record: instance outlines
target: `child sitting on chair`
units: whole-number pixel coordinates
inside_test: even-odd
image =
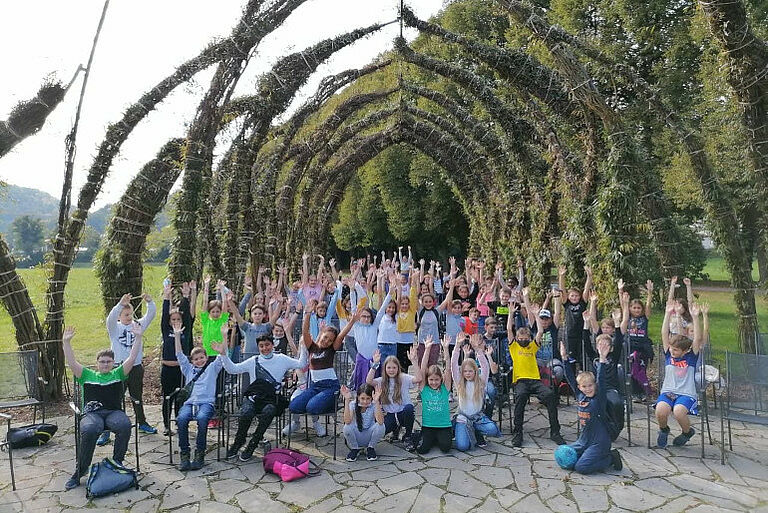
[[[673,439],[673,445],[678,446],[685,445],[695,433],[688,417],[688,413],[697,414],[697,394],[695,376],[700,350],[702,346],[702,337],[698,315],[701,308],[696,304],[690,304],[693,326],[693,340],[683,335],[671,335],[669,329],[670,319],[675,310],[675,301],[668,301],[662,326],[662,338],[665,361],[664,381],[656,405],[656,415],[659,426],[657,445],[662,448],[667,446],[669,432],[668,419],[672,413],[683,431]]]
[[[568,360],[568,350],[563,342],[560,349],[564,364],[565,375],[576,397],[578,405],[578,419],[581,429],[580,437],[573,444],[560,446],[555,453],[555,458],[562,467],[583,474],[589,474],[603,471],[612,466],[615,470],[621,470],[622,464],[621,457],[616,449],[611,449],[611,432],[606,414],[607,401],[606,397],[605,366],[611,347],[611,336],[604,334],[597,337],[597,347],[599,358],[596,368],[597,378],[590,372],[581,372],[578,377],[574,376],[572,365]],[[565,465],[564,460],[570,460]]]

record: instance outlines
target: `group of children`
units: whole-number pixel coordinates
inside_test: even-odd
[[[542,305],[531,302],[522,269],[506,283],[500,263],[489,277],[484,275],[485,263],[468,259],[461,275],[452,257],[445,273],[437,262],[414,262],[410,254],[352,261],[349,275],[341,277],[330,258],[328,273],[322,256],[316,274],[309,274],[309,256],[304,256],[300,282],[288,283],[286,269],[280,266],[276,282],[259,268],[255,283],[246,282],[246,292],[239,305],[222,280],[216,283],[215,300],[210,297],[210,277],[204,280],[200,346],[193,347],[192,329],[196,312],[196,282],[181,284],[181,303],[173,305],[171,284],[165,283],[162,313],[162,358],[163,419],[165,434],[171,435],[171,412],[175,407],[182,470],[200,468],[204,463],[208,427],[216,427],[215,416],[223,385],[222,368],[230,374],[248,374],[248,386],[243,389],[237,432],[226,457],[249,461],[274,418],[288,409],[292,417],[283,434],[299,429],[298,415],[310,413],[317,436],[326,435],[318,416],[335,411],[338,394],[344,398],[344,437],[350,450],[346,460],[355,461],[363,452],[368,460],[376,460],[376,444],[389,433],[391,441],[402,440],[407,450],[425,454],[436,446],[444,452],[487,446],[486,437],[500,437],[500,429],[492,419],[494,406],[507,398],[511,386],[515,399],[512,446],[522,447],[525,408],[530,396],[536,396],[548,411],[550,438],[560,446],[554,455],[561,466],[586,473],[621,467],[621,457],[610,445],[624,425],[623,371],[627,363],[636,394],[646,397],[653,393],[644,369],[655,355],[648,331],[653,283],[646,283],[646,301],[632,300],[618,280],[619,309],[599,321],[590,268],[583,290],[565,288],[565,268],[558,269],[559,285],[548,292]],[[664,380],[656,409],[659,425],[658,446],[666,447],[669,415],[674,415],[683,431],[672,443],[683,446],[695,433],[686,416],[696,409],[695,369],[704,336],[697,317],[708,310],[693,303],[690,281],[685,279],[689,301],[674,299],[674,277],[661,333],[666,362]],[[126,362],[135,341],[131,298],[126,294],[106,319],[116,366]],[[581,430],[578,441],[566,446],[558,422],[559,383],[566,383],[577,397]],[[142,431],[153,432],[141,409],[142,356],[140,349],[126,378]],[[348,383],[341,383],[336,372],[336,353],[344,348],[354,368]],[[151,321],[156,307],[146,294],[147,314],[137,322],[143,331]],[[422,407],[421,430],[416,432],[412,388]],[[194,420],[197,424],[196,453],[191,457],[188,427]],[[282,391],[286,382],[297,383],[290,402]],[[254,420],[258,420],[256,432],[247,436]]]

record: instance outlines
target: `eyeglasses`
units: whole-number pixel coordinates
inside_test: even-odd
[[[108,364],[113,364],[114,362],[114,360],[110,359],[108,360],[98,360],[98,363],[101,364],[107,365]]]

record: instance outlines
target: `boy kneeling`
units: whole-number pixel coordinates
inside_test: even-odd
[[[611,467],[620,471],[622,467],[621,457],[616,449],[611,449],[611,439],[606,412],[607,401],[606,396],[605,366],[611,347],[611,336],[604,334],[596,338],[599,360],[596,368],[597,378],[590,372],[581,372],[578,377],[574,376],[572,364],[568,362],[568,353],[565,344],[561,343],[561,355],[563,359],[566,379],[575,394],[578,405],[578,419],[582,430],[577,441],[569,445],[559,447],[556,453],[561,452],[563,447],[568,447],[568,451],[575,452],[575,461],[565,464],[556,457],[558,464],[569,470],[573,469],[580,474],[589,474],[603,471]]]

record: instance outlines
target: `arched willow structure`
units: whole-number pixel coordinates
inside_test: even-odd
[[[596,269],[596,284],[606,305],[612,301],[615,278],[620,277],[635,287],[649,277],[660,283],[669,276],[695,273],[702,266],[687,255],[697,243],[690,226],[675,216],[653,148],[659,140],[676,149],[693,177],[704,216],[731,274],[739,315],[739,330],[743,348],[749,350],[757,325],[751,263],[764,235],[766,159],[766,43],[752,30],[742,2],[700,2],[728,68],[727,81],[739,102],[750,164],[747,175],[760,189],[755,202],[734,200],[732,181],[720,171],[697,121],[679,115],[676,101],[632,62],[609,52],[597,36],[572,33],[550,22],[548,16],[563,14],[515,0],[453,2],[435,21],[420,20],[408,7],[402,9],[400,22],[422,33],[413,44],[397,37],[393,49],[367,66],[326,77],[313,95],[279,126],[274,123],[318,67],[339,50],[384,27],[377,24],[326,40],[283,58],[257,80],[254,92],[235,97],[234,90],[261,40],[281,25],[304,0],[248,1],[233,33],[177,68],[129,107],[121,120],[109,126],[78,199],[55,238],[45,320],[41,323],[15,272],[6,247],[0,244],[0,295],[13,318],[20,344],[47,340],[48,374],[61,385],[60,337],[63,325],[64,289],[87,214],[106,179],[116,155],[137,124],[173,90],[203,70],[215,65],[215,72],[184,138],[170,140],[136,177],[117,206],[100,251],[98,265],[106,309],[125,291],[141,291],[141,257],[150,226],[177,180],[182,181],[173,225],[177,231],[169,266],[174,285],[200,277],[205,268],[239,291],[247,272],[284,263],[296,271],[303,254],[331,250],[331,225],[356,172],[390,148],[407,147],[428,157],[440,179],[449,186],[469,224],[469,253],[489,259],[525,262],[534,293],[545,290],[554,264],[567,264],[572,280],[578,278],[585,263]],[[481,13],[503,21],[504,42],[446,26],[453,9]],[[217,135],[235,123],[238,128],[214,167]],[[596,10],[610,5],[596,0]]]

